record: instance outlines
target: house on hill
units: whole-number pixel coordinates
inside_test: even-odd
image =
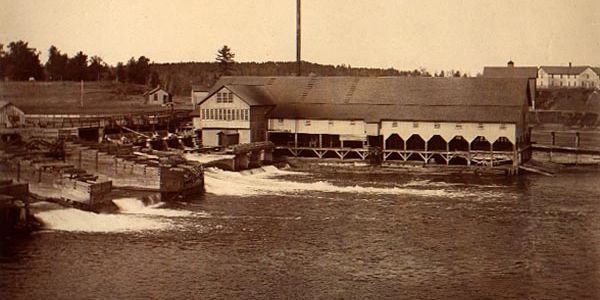
[[[172,95],[163,89],[159,86],[149,91],[144,94],[146,100],[145,103],[152,105],[162,105],[172,101]]]
[[[11,103],[11,102],[0,100],[0,128],[11,128],[22,127],[25,123],[25,113],[20,109]]]
[[[490,164],[507,163],[517,165],[530,157],[530,135],[526,117],[532,93],[529,78],[432,78],[410,77],[261,77],[240,76],[236,77],[222,77],[198,106],[198,115],[195,126],[202,131],[203,145],[218,146],[269,140],[281,150],[287,150],[293,156],[304,156],[367,159],[366,149],[377,147],[383,151],[383,160],[404,162],[415,161],[423,163],[460,164],[468,165],[494,161]]]
[[[538,88],[577,88],[600,89],[600,68],[597,68],[589,66],[573,66],[569,62],[569,66],[540,66],[538,73]]]

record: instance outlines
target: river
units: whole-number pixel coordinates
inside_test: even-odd
[[[145,206],[134,197],[115,200],[121,211],[118,215],[101,215],[69,209],[48,208],[41,204],[33,205],[37,216],[48,228],[23,239],[2,241],[0,256],[0,299],[363,299],[600,299],[600,172],[565,172],[556,177],[533,176],[484,178],[397,174],[329,174],[289,172],[267,167],[266,172],[250,175],[209,169],[206,174],[207,195],[189,202]]]

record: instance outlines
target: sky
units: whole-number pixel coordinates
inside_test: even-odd
[[[417,1],[391,0],[302,0],[302,59],[310,62],[358,67],[391,67],[401,70],[411,70],[422,67],[430,71],[457,69],[474,75],[486,65],[504,65],[511,59],[518,65],[589,65],[600,66],[600,0],[421,0]],[[110,65],[143,55],[156,62],[214,61],[219,48],[227,44],[235,54],[235,61],[295,61],[296,0],[97,0],[0,0],[0,44],[22,39],[41,52],[41,61],[46,62],[48,49],[52,45],[71,56],[78,51],[102,57]]]

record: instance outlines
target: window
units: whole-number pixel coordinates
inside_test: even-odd
[[[355,125],[355,121],[353,120],[351,120],[350,123],[351,126],[354,126]]]
[[[206,111],[205,109],[201,109],[201,117],[202,119],[206,119]]]
[[[484,124],[482,123],[478,123],[478,129],[481,129],[479,130],[484,129]]]
[[[281,126],[284,122],[284,119],[278,119],[278,122]]]
[[[228,97],[228,101],[229,103],[233,103],[233,95],[232,93],[228,93],[227,95]]]
[[[436,123],[438,122],[434,123],[434,129],[440,129],[441,126],[440,123]]]
[[[241,114],[239,109],[236,109],[236,120],[240,120],[241,119],[240,116]]]
[[[305,120],[305,126],[311,126],[311,121],[309,120]]]
[[[501,123],[499,128],[502,130],[505,130],[506,128],[506,124],[502,123]]]
[[[394,123],[393,121],[391,126],[394,128],[396,128],[398,125],[398,123],[394,121]]]
[[[458,123],[455,125],[455,129],[457,130],[461,130],[463,128],[462,124]]]
[[[222,101],[221,97],[221,93],[217,93],[216,101],[217,103],[221,103]]]
[[[248,121],[249,119],[249,113],[248,109],[244,109],[244,120]]]
[[[419,126],[419,123],[417,122],[413,122],[413,126],[411,127],[416,128],[420,127]]]
[[[334,121],[331,121],[331,119],[328,123],[329,126],[334,126]]]
[[[153,95],[153,100],[156,101],[158,101],[158,95],[156,94]]]

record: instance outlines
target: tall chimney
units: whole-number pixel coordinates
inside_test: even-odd
[[[297,0],[297,32],[296,36],[297,50],[296,56],[297,64],[297,76],[301,76],[301,0]]]

